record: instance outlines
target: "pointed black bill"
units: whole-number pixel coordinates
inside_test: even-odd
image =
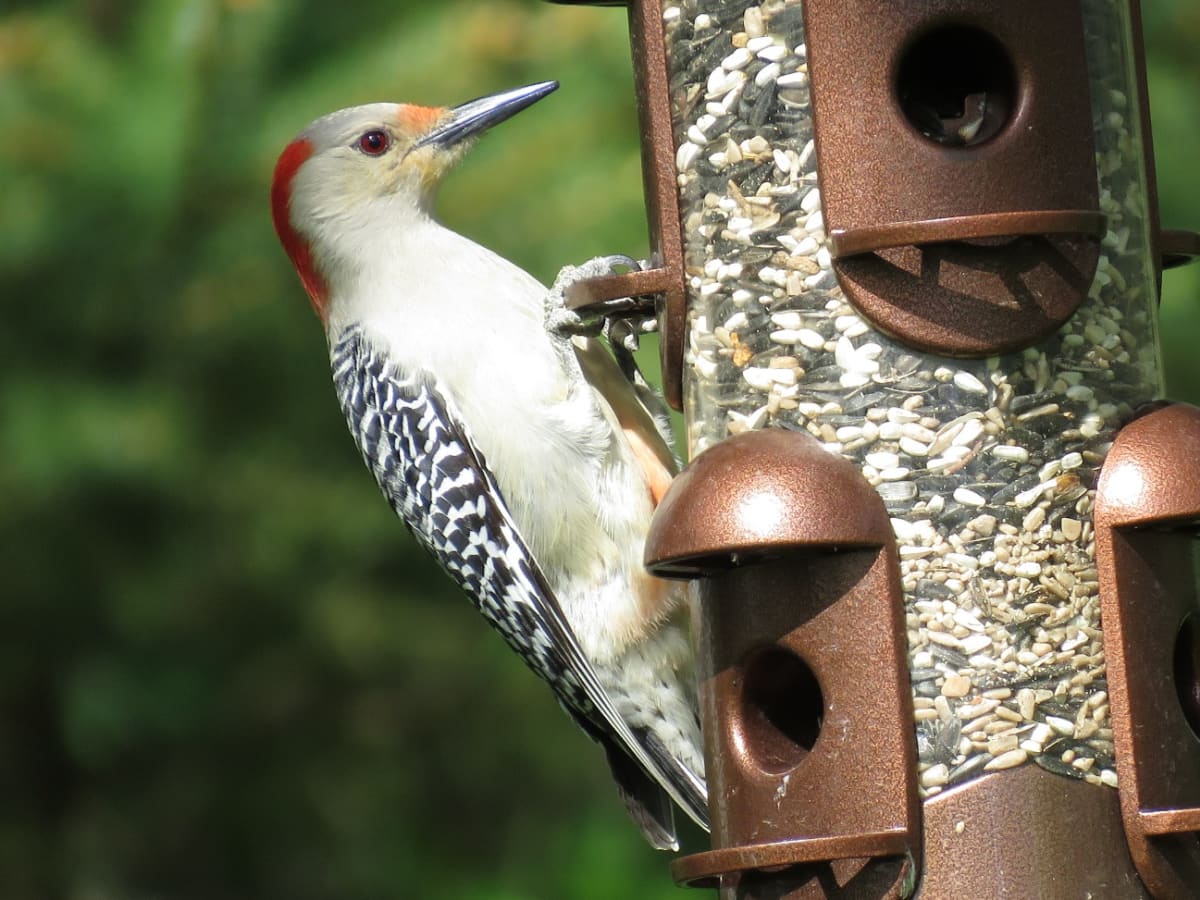
[[[430,144],[448,148],[480,134],[531,105],[557,89],[558,81],[547,81],[483,97],[464,103],[449,110],[449,115],[416,143],[413,150]]]

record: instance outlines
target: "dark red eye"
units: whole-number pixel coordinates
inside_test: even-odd
[[[387,133],[381,130],[373,130],[363,134],[358,140],[358,146],[361,151],[369,155],[377,156],[386,152],[390,145],[390,141]]]

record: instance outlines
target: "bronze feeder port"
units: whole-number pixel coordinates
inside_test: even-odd
[[[714,848],[674,863],[676,879],[737,897],[1200,897],[1197,589],[1189,562],[1196,498],[1163,485],[1196,482],[1192,412],[1178,406],[1138,417],[1163,395],[1155,319],[1161,269],[1197,256],[1200,235],[1159,228],[1137,0],[925,0],[920,4],[867,0],[628,0],[652,247],[650,270],[581,285],[579,306],[635,293],[658,305],[666,395],[686,416],[691,462],[662,504],[647,557],[655,572],[697,580],[700,660]],[[1128,484],[1149,486],[1132,504]]]
[[[834,883],[881,897],[914,880],[919,837],[911,700],[904,657],[904,628],[898,568],[888,519],[881,500],[851,464],[827,454],[810,436],[768,429],[736,436],[706,451],[676,479],[657,512],[646,547],[647,567],[659,576],[698,579],[701,612],[698,639],[698,666],[715,850],[678,860],[673,870],[680,882],[719,885],[741,897],[768,897],[786,884],[789,896],[808,896],[816,886]]]
[[[1152,410],[1126,426],[1118,436],[1101,475],[1096,507],[1097,555],[1105,623],[1105,639],[1125,831],[1138,871],[1155,898],[1194,898],[1200,890],[1200,595],[1197,590],[1197,529],[1200,525],[1200,410],[1180,403]]]

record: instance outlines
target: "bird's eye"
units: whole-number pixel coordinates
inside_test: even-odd
[[[361,151],[369,155],[376,156],[380,155],[387,151],[390,145],[390,141],[387,133],[381,130],[373,130],[362,134],[358,140],[358,146]]]

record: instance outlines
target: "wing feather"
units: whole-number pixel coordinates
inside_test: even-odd
[[[702,781],[675,760],[654,751],[619,715],[578,643],[546,579],[521,536],[495,480],[461,416],[428,372],[401,372],[380,357],[356,328],[340,337],[332,352],[335,387],[348,423],[386,498],[420,543],[467,594],[475,606],[535,673],[549,683],[560,701],[592,737],[604,744],[612,761],[614,752],[631,760],[697,822],[707,828],[705,789]],[[642,795],[640,803],[657,827],[641,822],[650,840],[660,846],[674,846],[672,822],[662,822],[645,790],[613,763],[626,797]]]

